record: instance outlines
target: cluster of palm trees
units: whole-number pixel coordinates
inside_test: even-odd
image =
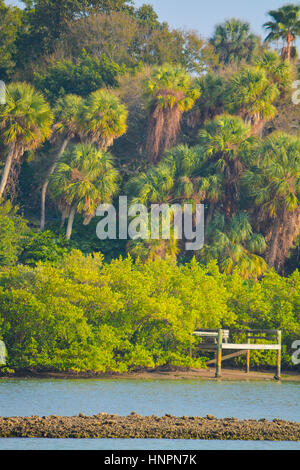
[[[42,189],[41,222],[41,230],[45,229],[45,203],[48,184],[52,181],[52,189],[62,212],[62,225],[67,217],[68,223],[66,235],[69,240],[71,236],[73,223],[76,212],[83,212],[85,216],[84,220],[87,224],[95,213],[97,206],[102,202],[109,202],[117,190],[118,173],[114,167],[112,156],[106,151],[113,143],[114,139],[126,133],[127,110],[117,97],[106,90],[99,90],[90,94],[86,100],[76,95],[68,95],[58,100],[54,112],[56,123],[54,127],[53,137],[62,140],[61,147],[49,170],[47,177]],[[67,150],[70,143],[73,144],[71,150]]]
[[[283,60],[287,59],[289,61],[296,56],[296,52],[295,41],[298,36],[300,36],[300,5],[288,4],[276,10],[270,10],[268,13],[272,20],[264,24],[264,27],[269,33],[264,41],[271,42],[281,40],[284,42],[281,52],[281,56]]]
[[[283,133],[265,134],[265,124],[276,115],[278,102],[292,82],[294,70],[291,64],[293,42],[300,33],[300,8],[288,5],[276,11],[269,12],[274,21],[264,24],[269,33],[267,42],[282,38],[285,42],[281,56],[271,50],[265,50],[250,62],[231,69],[227,74],[210,72],[200,79],[193,79],[181,66],[168,64],[151,68],[150,77],[143,81],[144,98],[149,110],[147,133],[144,151],[148,167],[125,182],[126,191],[133,201],[145,204],[158,203],[204,203],[206,208],[206,246],[196,255],[203,260],[217,259],[224,272],[231,273],[237,268],[245,278],[260,276],[269,265],[281,271],[300,230],[299,188],[300,139]],[[16,184],[17,169],[25,152],[36,151],[47,139],[55,148],[45,176],[41,196],[41,231],[46,227],[46,200],[49,189],[62,215],[62,227],[67,221],[66,238],[70,239],[76,213],[83,214],[83,224],[88,224],[93,217],[99,204],[110,202],[119,191],[121,178],[114,158],[109,151],[116,139],[126,133],[128,111],[115,92],[105,89],[93,92],[86,98],[70,94],[58,99],[52,111],[41,93],[27,83],[11,83],[7,89],[7,104],[0,107],[0,129],[2,142],[6,148],[6,159],[0,182],[0,200],[11,185]],[[169,256],[176,257],[182,248],[173,233],[169,241],[140,241],[130,243],[128,247],[131,252],[145,259]],[[215,47],[221,49],[225,36],[245,38],[250,32],[239,24],[227,24],[216,33]],[[186,123],[199,130],[192,146],[178,145],[183,115],[188,112]],[[228,56],[224,63],[233,61]]]
[[[74,219],[76,212],[84,213],[84,223],[88,223],[94,215],[97,207],[101,202],[110,202],[117,190],[119,175],[114,166],[112,155],[106,152],[115,140],[126,132],[128,112],[125,106],[116,95],[110,91],[102,89],[92,93],[85,99],[79,96],[70,94],[58,99],[57,103],[52,111],[42,95],[31,85],[24,83],[13,83],[7,87],[7,104],[0,109],[1,128],[4,143],[9,149],[0,185],[0,199],[3,196],[15,167],[26,151],[37,149],[48,139],[58,148],[48,169],[41,193],[41,230],[45,230],[46,218],[46,198],[49,185],[52,193],[62,214],[62,226],[68,218],[66,237],[70,239]],[[191,108],[200,94],[199,90],[193,89],[191,77],[181,67],[168,65],[152,69],[151,79],[144,82],[145,94],[149,102],[150,111],[147,144],[147,152],[150,164],[157,162],[166,149],[176,145],[182,113]]]
[[[249,24],[234,18],[216,26],[214,34],[210,41],[223,64],[228,65],[250,62],[261,50],[260,38],[251,32]],[[263,26],[267,33],[264,43],[273,43],[277,44],[281,41],[281,59],[291,61],[297,57],[297,51],[295,43],[296,39],[300,36],[300,6],[293,4],[287,4],[276,10],[271,10],[267,13],[270,17],[270,21],[266,22]]]
[[[59,148],[49,168],[42,188],[41,205],[41,231],[45,228],[46,213],[45,209],[47,190],[50,182],[52,188],[52,192],[62,213],[62,223],[68,217],[68,223],[66,237],[70,239],[75,213],[83,211],[85,223],[89,222],[99,203],[110,201],[117,189],[118,173],[113,164],[113,157],[106,151],[115,139],[126,132],[127,109],[116,96],[106,90],[99,90],[91,94],[86,100],[76,95],[68,95],[58,100],[53,112],[42,95],[30,85],[25,83],[13,83],[7,87],[7,103],[0,111],[1,127],[4,144],[8,147],[7,157],[0,185],[0,197],[2,199],[14,166],[18,164],[26,151],[37,149],[45,140],[49,139],[58,144]]]
[[[274,133],[264,138],[264,126],[276,113],[276,102],[291,83],[293,69],[287,61],[283,61],[275,51],[266,51],[251,65],[243,66],[225,81],[208,74],[202,82],[202,94],[207,94],[206,85],[215,92],[211,94],[210,119],[202,124],[194,148],[181,145],[164,152],[163,157],[152,164],[149,170],[131,179],[127,185],[127,193],[133,195],[134,201],[146,204],[167,202],[172,203],[204,203],[206,207],[206,245],[198,255],[201,260],[217,259],[224,272],[231,273],[237,268],[244,277],[258,277],[270,266],[282,271],[290,249],[296,241],[300,229],[299,191],[300,139],[283,133]],[[171,238],[170,244],[144,243],[144,250],[141,242],[136,242],[133,251],[144,257],[162,256],[162,252],[175,255],[181,250]],[[197,115],[197,106],[203,101],[200,97],[191,111]],[[213,96],[217,101],[218,115],[213,115],[214,105]]]

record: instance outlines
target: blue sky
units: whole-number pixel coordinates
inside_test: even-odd
[[[267,13],[269,9],[276,9],[286,3],[292,3],[292,1],[278,0],[135,0],[136,6],[140,6],[145,3],[149,3],[153,5],[158,14],[161,21],[167,21],[172,27],[198,30],[202,36],[207,37],[211,36],[215,25],[222,22],[228,18],[236,17],[247,21],[251,24],[253,31],[257,34],[264,36],[264,32],[261,25],[268,20]],[[18,4],[18,1],[9,0],[5,3]]]
[[[287,2],[283,0],[154,0],[146,2],[142,0],[135,0],[137,6],[147,3],[151,3],[159,15],[160,21],[167,21],[172,27],[184,27],[188,29],[194,29],[198,31],[205,37],[211,36],[214,30],[215,25],[221,23],[226,19],[234,17],[240,18],[247,21],[251,24],[252,28],[255,33],[263,36],[265,35],[262,26],[268,19],[267,12],[272,9],[277,9]]]

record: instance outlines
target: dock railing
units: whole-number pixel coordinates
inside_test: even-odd
[[[246,373],[250,373],[250,350],[272,350],[277,351],[277,365],[275,379],[279,380],[281,376],[281,330],[261,329],[238,330],[218,329],[213,330],[203,329],[194,332],[194,334],[200,338],[200,342],[197,347],[201,350],[216,351],[216,355],[215,359],[208,361],[207,365],[216,363],[216,370],[215,377],[219,379],[222,375],[222,361],[226,360],[246,354]],[[234,333],[246,335],[246,343],[237,343],[229,342],[230,338]],[[268,340],[268,337],[276,338],[272,344],[255,343],[259,339]],[[227,350],[238,351],[224,356],[222,356],[223,350]]]

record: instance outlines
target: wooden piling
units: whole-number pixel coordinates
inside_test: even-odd
[[[275,379],[280,380],[281,376],[281,345],[282,335],[280,330],[277,330],[277,340],[279,348],[278,347],[277,354],[277,370],[276,372]]]
[[[247,350],[246,361],[246,373],[248,374],[250,371],[250,350]],[[251,341],[250,339],[250,335],[248,332],[247,337],[247,342],[249,345]]]
[[[216,378],[220,378],[222,374],[221,370],[222,358],[222,348],[223,334],[223,330],[219,328],[218,333],[217,354],[216,357],[216,372],[215,376]]]

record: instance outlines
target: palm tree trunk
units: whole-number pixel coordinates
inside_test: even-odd
[[[64,208],[66,209],[63,209],[61,218],[61,222],[60,227],[63,228],[65,224],[65,221],[68,216],[68,214],[69,208]]]
[[[15,148],[14,144],[10,144],[9,150],[5,165],[2,176],[1,180],[0,189],[0,199],[2,198],[6,187],[9,175],[14,157],[15,153]]]
[[[291,51],[291,46],[292,38],[291,34],[288,34],[287,39],[287,59],[290,63]]]
[[[76,212],[76,206],[72,206],[69,216],[67,228],[66,235],[66,239],[69,240],[70,240],[72,233],[73,224]]]
[[[274,224],[271,237],[270,244],[269,252],[267,256],[267,262],[270,267],[275,267],[276,262],[278,254],[279,244],[279,237],[280,233],[281,225],[279,218],[277,218]]]
[[[40,230],[43,231],[45,227],[46,213],[45,204],[46,206],[46,198],[47,190],[49,183],[49,179],[55,170],[57,163],[58,158],[63,154],[70,140],[70,138],[66,138],[68,139],[65,139],[58,155],[50,169],[47,175],[46,181],[45,181],[42,189],[41,200],[41,215]]]
[[[212,220],[215,208],[215,203],[210,202],[212,203],[209,204],[209,208],[205,224],[205,234],[207,234],[207,231]]]

